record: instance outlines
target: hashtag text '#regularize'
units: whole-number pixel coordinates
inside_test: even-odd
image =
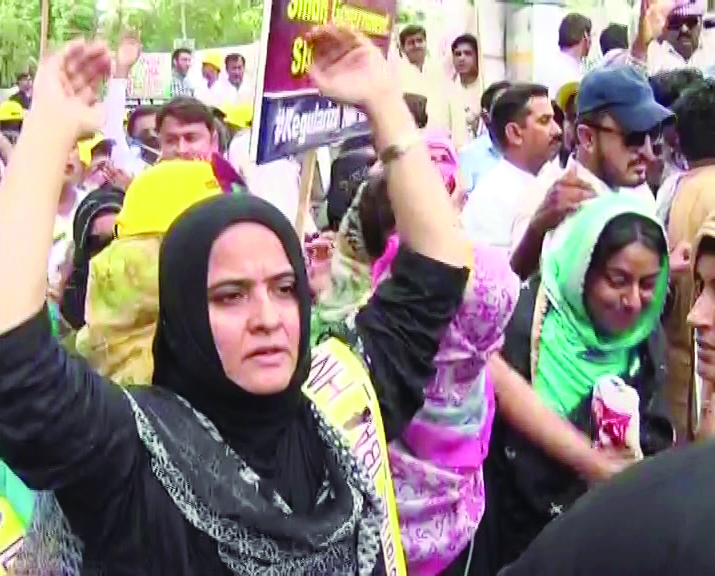
[[[321,108],[320,102],[316,102],[314,109],[303,112],[297,112],[294,107],[279,107],[274,128],[274,145],[296,141],[299,145],[304,143],[309,136],[333,132],[340,128],[340,107],[330,102],[327,107]]]

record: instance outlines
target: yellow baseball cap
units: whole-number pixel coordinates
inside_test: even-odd
[[[25,112],[20,103],[11,100],[7,100],[0,103],[0,122],[13,121],[21,122],[24,118]]]
[[[567,83],[561,87],[557,93],[555,100],[557,104],[562,111],[565,111],[567,105],[569,101],[572,97],[577,97],[579,89],[579,82],[573,81]]]
[[[214,174],[212,165],[205,161],[172,160],[164,161],[141,172],[131,183],[125,195],[123,206],[116,219],[116,230],[118,238],[143,234],[164,234],[172,223],[181,213],[194,204],[204,199],[221,194],[222,190]]]
[[[88,166],[91,164],[92,156],[92,150],[99,144],[105,140],[105,138],[102,133],[97,133],[90,138],[78,141],[77,146],[80,160],[84,166]]]
[[[248,127],[251,125],[253,117],[253,106],[249,104],[228,104],[221,107],[221,111],[224,113],[224,123],[232,126],[238,129],[243,129]]]
[[[205,52],[202,56],[201,64],[207,64],[212,66],[220,71],[222,68],[223,60],[220,54],[216,52]]]

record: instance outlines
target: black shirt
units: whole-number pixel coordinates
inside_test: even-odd
[[[581,498],[571,510],[549,524],[516,562],[500,572],[498,576],[707,576],[715,574],[715,549],[712,538],[715,521],[715,499],[713,495],[713,472],[715,468],[715,444],[710,443],[661,454],[634,466],[607,484]]]
[[[46,308],[23,324],[0,337],[0,455],[31,489],[53,490],[74,531],[85,543],[83,574],[181,576],[230,574],[218,555],[216,542],[192,526],[179,511],[151,470],[149,456],[137,433],[133,412],[122,390],[93,372],[83,360],[68,355],[52,336]],[[435,372],[432,364],[441,336],[460,305],[468,272],[403,250],[395,260],[392,279],[382,285],[356,318],[356,327],[363,341],[373,382],[379,399],[388,439],[400,433],[423,403],[423,388]]]
[[[30,109],[31,102],[31,98],[25,93],[19,90],[18,92],[10,96],[9,99],[10,100],[17,102],[26,110]]]

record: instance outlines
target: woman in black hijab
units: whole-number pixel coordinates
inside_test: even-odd
[[[184,398],[199,412],[208,415],[232,448],[245,459],[247,464],[263,478],[268,478],[294,512],[306,514],[312,511],[323,476],[324,451],[308,403],[301,390],[310,369],[309,333],[311,297],[300,243],[290,222],[273,206],[255,197],[243,196],[226,196],[204,203],[189,211],[168,231],[160,252],[159,288],[160,314],[154,345],[154,385],[169,389]],[[278,393],[262,395],[252,394],[230,380],[221,362],[206,307],[196,304],[207,300],[207,280],[212,249],[216,239],[231,226],[248,222],[259,223],[277,235],[295,278],[291,286],[299,313],[299,337],[296,365],[287,387]],[[236,321],[230,329],[241,329]],[[238,347],[231,353],[242,354]]]
[[[63,292],[60,310],[62,316],[70,325],[73,329],[78,330],[85,324],[84,312],[90,259],[101,251],[111,242],[112,234],[107,234],[95,229],[95,223],[99,217],[110,214],[117,215],[121,209],[124,198],[124,192],[120,189],[107,184],[87,194],[79,205],[75,213],[73,224],[73,238],[74,248],[72,270]]]
[[[38,510],[31,549],[61,553],[60,564],[39,554],[29,573],[177,576],[259,574],[366,576],[385,573],[396,552],[383,545],[384,503],[376,496],[370,459],[357,459],[328,412],[301,393],[311,362],[308,345],[310,296],[304,263],[295,233],[279,211],[261,200],[243,195],[225,195],[204,201],[183,213],[166,233],[160,254],[160,310],[154,345],[154,386],[122,389],[101,378],[82,361],[67,354],[52,337],[42,291],[52,234],[29,225],[36,220],[50,228],[62,174],[59,170],[31,180],[12,178],[0,184],[0,200],[10,208],[0,214],[0,244],[20,241],[23,263],[11,275],[0,258],[0,273],[14,281],[0,289],[0,456],[31,489],[53,491],[65,519],[43,527],[42,521],[59,518]],[[396,437],[423,403],[423,387],[434,374],[433,362],[442,334],[460,305],[467,278],[465,241],[438,174],[377,47],[353,31],[326,28],[311,37],[315,47],[314,81],[325,94],[368,110],[388,174],[388,191],[403,244],[391,274],[354,319],[355,348],[361,355],[379,405],[363,434],[369,438],[380,415],[387,441]],[[51,100],[38,98],[31,113],[45,119],[57,107],[75,110],[85,101],[91,107],[95,75],[109,61],[105,48],[76,42],[50,62],[61,69],[37,74],[51,89]],[[22,134],[9,174],[28,173],[47,127]],[[63,157],[69,137],[55,140],[48,154]],[[61,86],[53,85],[56,77],[68,77]],[[68,130],[63,122],[51,129]]]

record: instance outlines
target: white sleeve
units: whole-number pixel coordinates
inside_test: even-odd
[[[469,196],[462,210],[460,217],[462,227],[470,242],[479,242],[476,218],[476,214],[479,209],[479,190],[477,187]]]
[[[107,117],[104,125],[103,134],[105,138],[113,140],[114,144],[110,158],[116,167],[132,175],[135,171],[135,159],[129,147],[124,129],[123,123],[126,101],[127,80],[122,78],[111,78],[108,83],[105,104]]]

